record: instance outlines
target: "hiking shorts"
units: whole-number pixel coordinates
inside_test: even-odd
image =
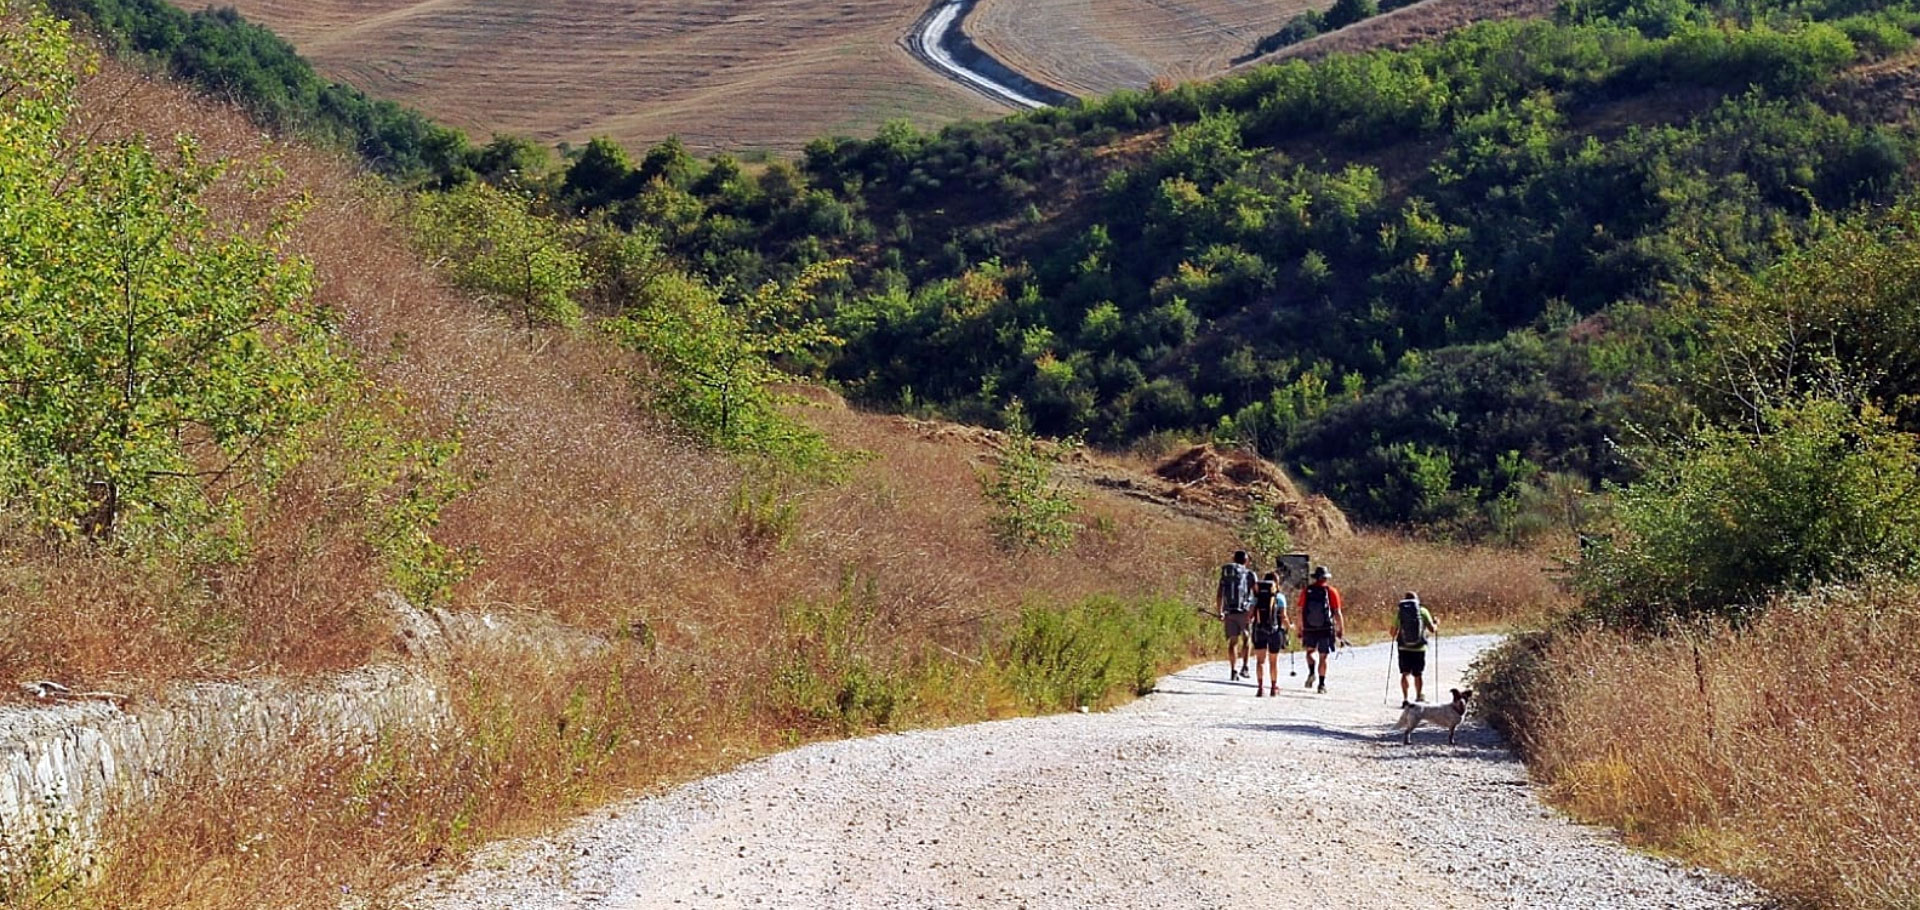
[[[1237,613],[1228,612],[1223,615],[1223,625],[1225,638],[1230,641],[1236,640],[1248,634],[1250,623],[1250,616],[1247,612]]]
[[[1321,654],[1332,654],[1337,648],[1337,635],[1332,629],[1320,632],[1310,631],[1302,631],[1302,646],[1304,650],[1315,651]]]
[[[1413,650],[1400,649],[1397,654],[1400,673],[1418,676],[1423,675],[1426,663],[1426,654],[1424,650]]]
[[[1276,653],[1286,651],[1288,634],[1285,628],[1266,628],[1255,626],[1252,631],[1252,648],[1257,651],[1270,651]]]

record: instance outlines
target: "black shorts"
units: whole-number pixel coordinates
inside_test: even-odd
[[[1332,629],[1320,632],[1310,631],[1302,631],[1302,645],[1303,649],[1324,654],[1329,654],[1335,652],[1337,645],[1337,635]]]
[[[1417,651],[1401,649],[1397,653],[1400,673],[1418,676],[1424,674],[1426,655],[1424,650]]]
[[[1252,648],[1257,651],[1268,651],[1279,653],[1287,649],[1288,631],[1282,627],[1266,628],[1255,626],[1252,632]]]

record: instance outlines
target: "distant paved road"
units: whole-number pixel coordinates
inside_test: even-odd
[[[987,72],[970,68],[949,50],[948,35],[961,28],[964,14],[972,6],[968,0],[945,0],[920,20],[907,40],[910,51],[918,58],[937,71],[993,99],[1017,108],[1036,109],[1049,106],[1049,101],[1036,97],[1028,90],[999,79]]]
[[[1022,719],[808,746],[664,794],[596,812],[554,837],[493,849],[460,878],[432,885],[403,904],[415,908],[658,908],[689,907],[862,908],[1213,908],[1271,906],[1314,908],[1708,908],[1765,906],[1745,884],[1628,851],[1607,833],[1570,823],[1537,803],[1521,767],[1494,734],[1472,719],[1450,747],[1442,731],[1422,727],[1409,747],[1388,730],[1398,710],[1383,704],[1387,651],[1377,644],[1338,657],[1328,696],[1312,695],[1293,677],[1279,698],[1252,698],[1252,686],[1228,682],[1225,664],[1207,664],[1165,678],[1158,693],[1109,713]],[[1469,658],[1495,639],[1483,636],[1442,642],[1443,693]]]

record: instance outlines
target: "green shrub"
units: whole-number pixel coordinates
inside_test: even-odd
[[[1659,627],[1676,618],[1702,613],[1744,616],[1775,594],[1876,577],[1909,578],[1920,571],[1920,440],[1895,428],[1875,407],[1813,396],[1759,409],[1750,428],[1703,428],[1674,446],[1645,453],[1644,475],[1636,484],[1616,490],[1619,529],[1613,539],[1588,555],[1576,577],[1590,605],[1609,621]]]
[[[1047,451],[1027,429],[1023,408],[1017,400],[1009,411],[1006,440],[998,455],[994,472],[978,477],[984,494],[995,509],[989,520],[996,543],[1010,550],[1044,549],[1058,552],[1071,544],[1079,528],[1071,519],[1078,509],[1077,497],[1056,474],[1061,450]]]

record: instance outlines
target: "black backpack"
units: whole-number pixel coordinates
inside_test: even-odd
[[[1306,587],[1302,600],[1302,626],[1304,632],[1326,632],[1333,630],[1333,624],[1330,592],[1324,584],[1314,584]]]
[[[1419,601],[1403,600],[1398,605],[1397,623],[1398,629],[1396,640],[1401,648],[1423,648],[1427,642],[1424,626],[1421,620]]]
[[[1229,563],[1222,566],[1218,587],[1219,602],[1223,604],[1225,612],[1234,614],[1245,613],[1251,607],[1252,591],[1252,572],[1238,563]]]
[[[1257,623],[1261,628],[1269,630],[1278,628],[1280,624],[1279,611],[1276,607],[1278,596],[1277,585],[1273,581],[1262,579],[1255,582],[1254,599],[1254,609]]]

